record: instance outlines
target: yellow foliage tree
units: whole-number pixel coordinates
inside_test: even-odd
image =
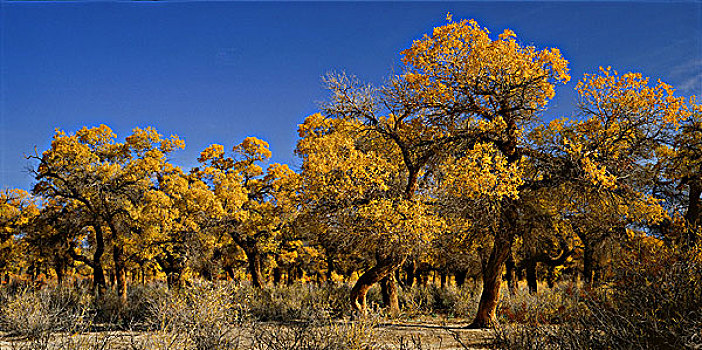
[[[106,249],[110,249],[115,271],[118,291],[122,298],[126,298],[126,261],[138,250],[136,241],[143,241],[145,237],[139,237],[138,222],[143,219],[140,208],[159,175],[174,170],[173,166],[167,162],[167,155],[177,149],[184,147],[184,143],[175,136],[164,138],[152,128],[137,129],[121,143],[116,141],[116,136],[109,127],[102,125],[94,128],[84,128],[71,135],[60,130],[56,131],[50,148],[41,155],[32,156],[40,162],[35,170],[37,182],[33,192],[83,215],[84,232],[89,232],[90,249],[88,256],[77,248],[70,251],[72,258],[93,268],[93,284],[101,292],[106,286],[102,259]]]
[[[216,219],[210,222],[210,229],[227,233],[246,254],[253,285],[260,288],[264,285],[263,268],[263,257],[274,250],[276,243],[275,239],[282,229],[289,224],[296,214],[297,174],[284,165],[271,163],[265,172],[260,164],[266,162],[272,155],[266,142],[254,137],[248,137],[239,144],[233,147],[231,156],[227,156],[222,145],[212,145],[203,150],[199,159],[203,167],[194,169],[193,173],[207,184],[218,202]]]

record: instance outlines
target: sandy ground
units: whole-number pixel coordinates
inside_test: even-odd
[[[372,329],[374,343],[379,344],[372,349],[428,350],[486,349],[492,334],[490,330],[475,330],[462,328],[466,324],[448,323],[412,322],[386,322],[378,325]],[[111,331],[74,334],[55,334],[49,342],[31,341],[24,339],[16,338],[0,333],[0,350],[39,349],[53,350],[64,349],[68,350],[121,349],[181,349],[185,338],[183,334],[174,333],[168,334],[145,332],[118,332]],[[231,333],[227,334],[234,338],[239,337],[239,344],[238,349],[251,349],[249,338],[253,332],[249,329],[236,329]],[[284,325],[274,324],[259,324],[255,327],[265,327],[270,330],[289,331]],[[287,333],[289,338],[291,333]]]

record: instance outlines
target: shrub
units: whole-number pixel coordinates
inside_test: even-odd
[[[702,249],[683,251],[674,248],[660,247],[651,254],[630,257],[616,269],[612,281],[600,289],[580,292],[578,299],[585,307],[578,317],[570,317],[557,327],[536,324],[515,326],[503,325],[496,330],[494,346],[499,348],[522,349],[548,348],[563,349],[702,349]]]
[[[284,322],[316,320],[316,319],[341,316],[349,310],[349,289],[346,285],[326,284],[319,286],[308,284],[295,284],[290,286],[282,286],[257,290],[246,289],[240,290],[237,294],[247,293],[247,300],[250,306],[250,313],[253,318],[260,321],[279,321]]]
[[[233,324],[239,323],[244,317],[241,312],[242,308],[232,298],[232,290],[231,285],[225,284],[197,283],[192,286],[172,293],[166,293],[157,299],[152,299],[150,313],[150,324],[157,329],[176,334],[184,334],[193,347],[198,350],[219,349],[237,349],[240,336]]]
[[[82,329],[90,322],[86,296],[72,289],[58,287],[39,290],[27,289],[20,291],[13,295],[8,295],[0,312],[0,325],[2,329],[14,335],[38,339],[46,336],[54,331],[64,331]]]
[[[424,314],[442,314],[454,317],[467,317],[472,316],[477,309],[478,300],[472,295],[468,289],[459,288],[452,286],[447,286],[442,288],[432,285],[427,286],[416,286],[409,289],[401,291],[399,295],[401,310],[408,316],[414,316]]]
[[[504,293],[498,309],[498,317],[500,317],[502,322],[528,324],[558,324],[570,322],[581,317],[587,313],[587,307],[581,295],[582,293],[581,289],[571,282],[558,284],[552,288],[546,288],[542,289],[536,294],[530,294],[526,289],[519,289],[515,295]]]
[[[161,283],[152,283],[144,286],[140,285],[130,286],[127,291],[127,300],[125,303],[114,290],[107,290],[106,293],[98,297],[92,297],[91,309],[94,315],[94,322],[104,328],[113,329],[113,328],[122,329],[145,328],[152,318],[152,304],[165,297],[168,292],[167,288]]]

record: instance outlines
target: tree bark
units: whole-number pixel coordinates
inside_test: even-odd
[[[508,288],[510,295],[515,296],[517,291],[516,268],[515,263],[513,258],[510,254],[505,264],[506,268],[506,272],[505,277],[507,282]]]
[[[98,225],[93,225],[96,235],[96,248],[91,258],[86,256],[76,253],[74,249],[69,249],[68,252],[72,259],[83,263],[93,269],[93,279],[92,283],[93,291],[98,295],[104,295],[107,287],[105,277],[104,270],[101,259],[104,252],[104,242],[102,228]]]
[[[538,293],[538,288],[537,265],[537,261],[531,259],[526,262],[525,270],[526,268],[526,279],[529,292],[532,296]]]
[[[686,245],[692,247],[698,242],[699,238],[701,221],[702,221],[700,217],[702,212],[702,203],[700,203],[700,197],[702,194],[702,180],[692,179],[689,182],[688,207],[685,216],[685,218],[688,224],[687,233],[687,240]]]
[[[503,268],[506,260],[509,257],[513,235],[511,232],[513,226],[514,218],[508,217],[510,221],[510,227],[496,233],[494,245],[489,257],[483,269],[483,284],[481,296],[477,312],[475,318],[468,328],[489,328],[497,324],[496,311],[500,296],[500,290],[502,279]]]
[[[409,260],[408,262],[404,264],[404,268],[406,276],[405,282],[405,286],[406,288],[410,288],[414,285],[416,276],[416,266],[414,260]]]
[[[252,281],[252,285],[257,288],[263,288],[263,280],[264,282],[262,271],[262,257],[255,245],[244,249],[248,262],[248,269],[251,276]]]
[[[126,272],[126,268],[124,258],[124,252],[122,246],[115,245],[113,248],[113,259],[115,267],[115,277],[118,295],[123,302],[127,302],[127,293]]]
[[[399,316],[399,301],[396,283],[393,273],[390,273],[382,279],[380,283],[384,306],[388,312],[393,318]]]
[[[593,248],[586,242],[584,242],[583,261],[583,275],[584,283],[588,286],[593,286],[594,280],[594,260],[593,253],[594,255]]]
[[[455,276],[456,284],[458,288],[462,288],[465,284],[465,283],[467,276],[467,271],[465,270],[459,270],[455,272]]]
[[[273,284],[277,287],[280,283],[282,279],[282,269],[279,267],[277,267],[273,269]]]
[[[367,310],[366,305],[366,296],[368,291],[373,285],[381,280],[389,274],[390,274],[404,262],[404,258],[399,261],[394,261],[390,259],[385,259],[377,262],[377,264],[360,276],[356,283],[353,287],[350,294],[350,298],[352,309],[365,315]]]

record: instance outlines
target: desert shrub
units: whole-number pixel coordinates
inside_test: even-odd
[[[348,286],[341,284],[326,284],[319,286],[308,284],[295,284],[290,286],[281,286],[273,288],[258,289],[243,289],[238,293],[247,293],[251,316],[255,319],[261,321],[280,321],[284,322],[295,321],[302,321],[341,316],[349,309],[348,296],[350,292]]]
[[[495,327],[492,342],[490,347],[494,349],[534,350],[549,350],[564,349],[559,346],[557,327],[535,324],[508,324],[501,324]]]
[[[399,300],[401,309],[406,315],[411,316],[426,314],[441,314],[454,317],[470,317],[477,309],[477,299],[472,295],[468,289],[460,288],[449,286],[442,288],[432,285],[427,286],[417,286],[404,290],[399,293]]]
[[[145,286],[139,285],[130,286],[127,291],[127,299],[125,303],[114,290],[107,290],[106,293],[98,297],[93,297],[91,308],[94,315],[94,322],[102,327],[124,329],[137,327],[147,324],[151,318],[152,309],[151,304],[160,299],[168,292],[167,288],[161,283],[153,283]]]
[[[571,317],[557,327],[541,324],[520,325],[516,326],[504,325],[496,329],[495,347],[513,349],[534,349],[538,348],[573,349],[702,349],[702,252],[699,248],[683,251],[673,248],[659,247],[649,254],[632,256],[621,263],[615,271],[612,281],[600,288],[579,293],[585,311],[577,317]]]
[[[615,345],[620,348],[667,349],[702,348],[702,249],[692,249],[684,251],[674,248],[661,247],[650,254],[629,258],[618,268],[613,280],[602,293],[595,294],[589,302],[592,317],[584,319],[579,326],[598,331],[586,334],[597,346],[610,347]]]
[[[157,299],[153,299],[150,308],[150,324],[155,328],[167,332],[186,335],[187,341],[192,344],[193,348],[198,350],[217,349],[238,349],[240,334],[234,325],[240,323],[245,316],[241,311],[247,309],[238,302],[232,299],[232,286],[228,284],[214,284],[201,282],[175,292],[167,293]]]
[[[0,327],[11,334],[21,336],[38,339],[46,336],[54,331],[65,331],[83,328],[90,321],[88,303],[84,294],[68,288],[56,287],[58,288],[47,288],[40,290],[26,289],[7,296],[0,311]]]
[[[503,292],[503,296],[498,309],[498,315],[502,322],[512,323],[531,324],[558,324],[570,322],[581,317],[587,313],[587,307],[585,303],[581,289],[571,282],[559,283],[553,288],[543,288],[536,294],[530,294],[527,289],[519,289],[515,295],[511,295]]]

